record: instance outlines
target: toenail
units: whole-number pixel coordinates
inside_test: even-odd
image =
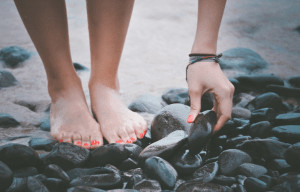
[[[130,137],[131,141],[135,141],[135,138],[131,137],[131,139]]]
[[[96,141],[96,144],[100,145],[100,141]]]
[[[77,141],[76,143],[77,145],[81,145],[81,141]]]
[[[130,140],[126,140],[126,143],[131,143],[131,141]]]
[[[96,140],[93,140],[91,143],[91,145],[95,145],[100,144],[100,142]]]
[[[146,129],[144,132],[144,136],[147,132],[147,131]]]
[[[123,143],[123,140],[119,140],[117,141],[115,142],[117,143]]]
[[[59,142],[63,142],[62,138],[61,140],[60,138]]]
[[[84,143],[84,146],[89,146],[89,144],[88,143]]]
[[[143,138],[144,134],[142,133],[140,133],[140,138]]]

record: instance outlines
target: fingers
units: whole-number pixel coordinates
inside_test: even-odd
[[[190,113],[187,119],[188,124],[189,123],[193,123],[193,122],[199,113],[201,109],[201,103],[202,91],[201,89],[197,90],[191,89],[189,90],[190,100]]]

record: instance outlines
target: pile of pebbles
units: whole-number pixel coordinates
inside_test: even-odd
[[[144,114],[153,114],[153,119],[144,138],[132,144],[107,144],[96,149],[89,150],[67,143],[59,143],[53,139],[32,137],[27,145],[11,143],[0,146],[0,191],[9,192],[34,192],[38,191],[69,192],[95,192],[108,191],[112,192],[147,191],[175,191],[179,192],[188,191],[238,192],[283,191],[300,191],[300,108],[298,104],[300,100],[300,76],[291,77],[285,80],[271,74],[242,75],[229,79],[235,86],[234,104],[231,118],[218,133],[212,134],[212,130],[217,120],[217,114],[211,110],[213,106],[213,96],[207,92],[202,98],[202,111],[191,125],[185,122],[190,110],[188,90],[184,88],[175,88],[166,90],[160,98],[149,94],[140,96],[129,105],[129,109]],[[18,126],[18,121],[8,114],[0,114],[0,128]]]

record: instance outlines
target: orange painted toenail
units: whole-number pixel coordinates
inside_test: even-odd
[[[63,142],[62,138],[61,140],[60,138],[59,142]]]
[[[131,139],[130,137],[131,141],[135,141],[135,138],[131,137]]]
[[[117,141],[115,142],[117,143],[123,143],[123,140],[119,140]]]
[[[100,145],[100,140],[99,142],[98,140],[96,144]]]
[[[144,136],[147,132],[147,131],[146,129],[144,132]]]
[[[131,143],[131,141],[130,140],[126,140],[126,143]]]
[[[140,138],[143,138],[144,134],[142,133],[140,133]]]
[[[93,140],[91,143],[91,145],[95,145],[100,144],[100,142],[96,140]]]
[[[84,143],[84,146],[89,146],[89,144],[88,143]]]
[[[81,145],[81,141],[77,141],[76,143],[77,145]]]

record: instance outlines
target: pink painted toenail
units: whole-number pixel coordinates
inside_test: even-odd
[[[123,140],[119,140],[117,141],[115,142],[117,143],[123,143]]]
[[[81,145],[81,141],[77,141],[76,143],[77,145]]]

